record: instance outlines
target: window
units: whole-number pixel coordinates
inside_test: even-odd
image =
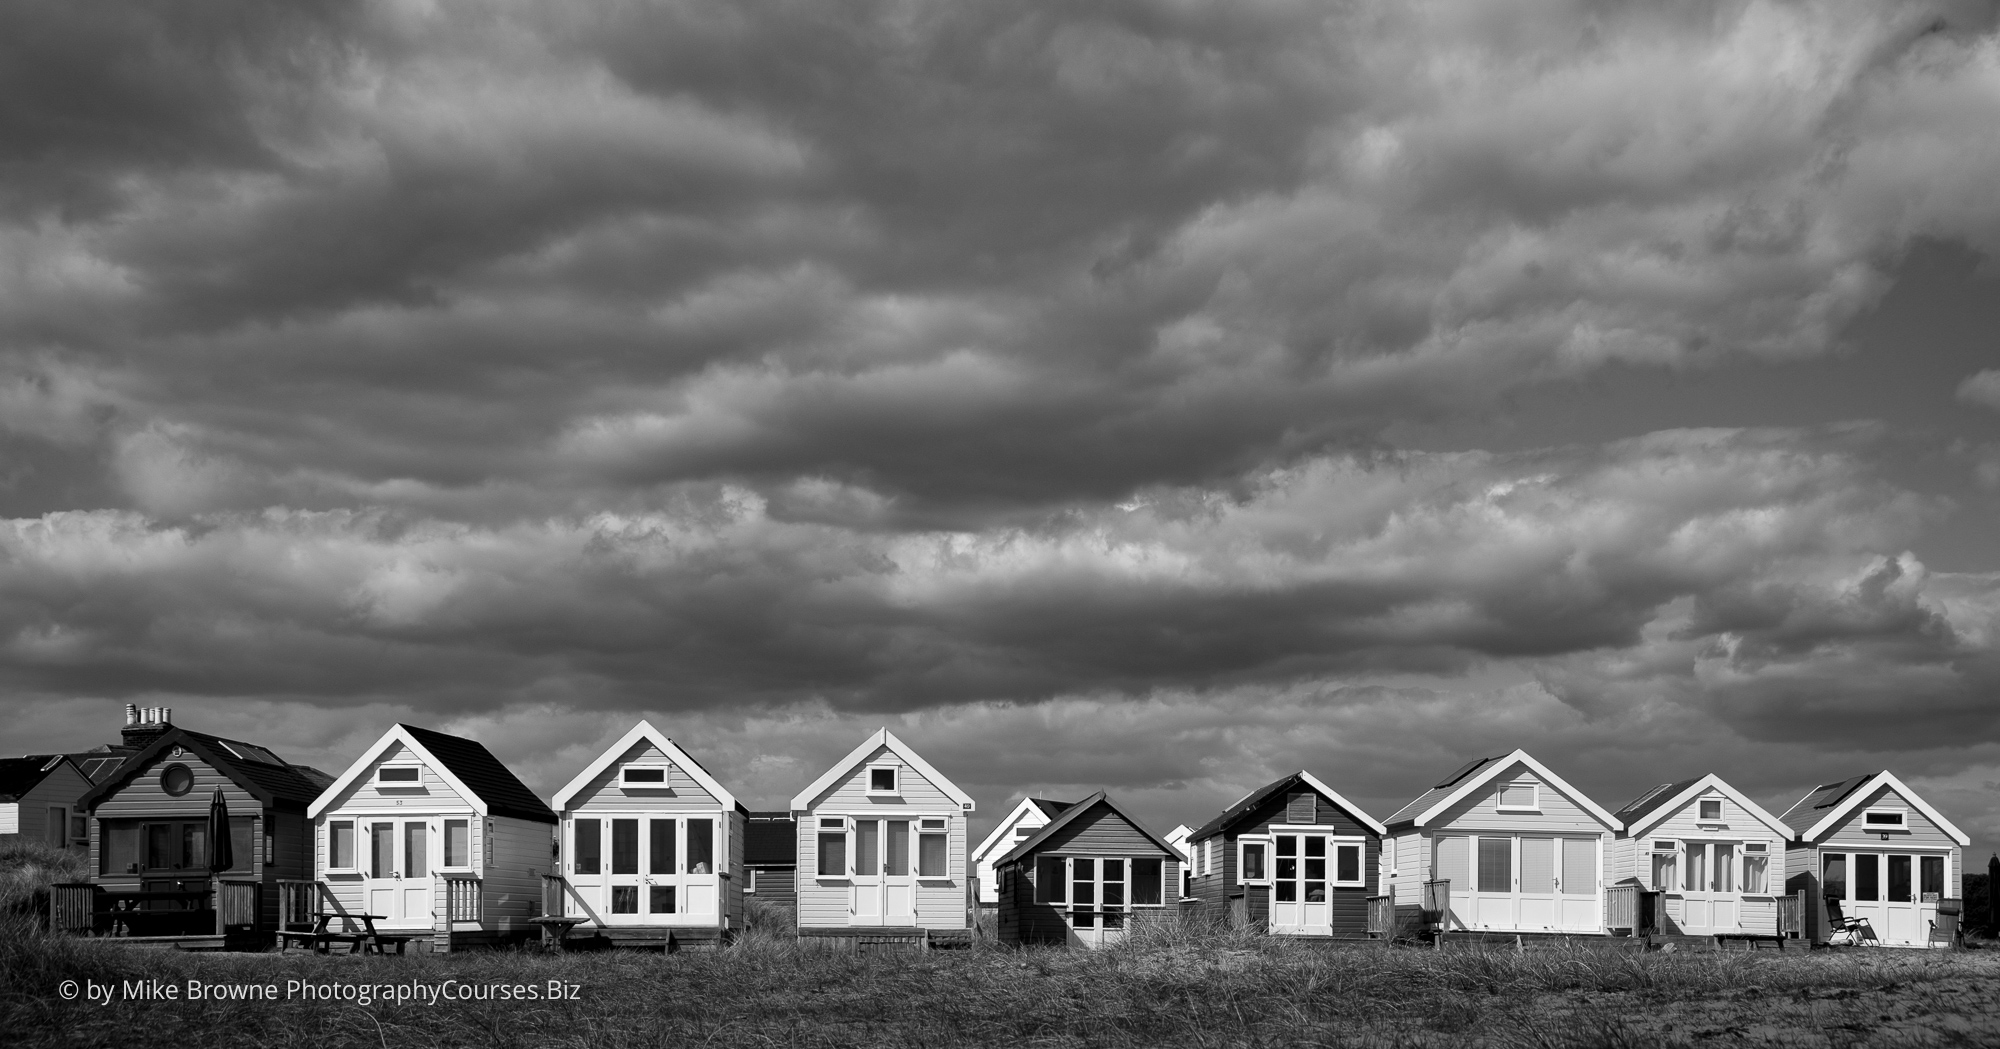
[[[1742,891],[1751,894],[1761,894],[1769,892],[1768,863],[1768,845],[1764,843],[1747,843],[1744,847]]]
[[[1131,882],[1132,902],[1134,906],[1163,906],[1163,874],[1165,860],[1158,858],[1139,858],[1131,861]]]
[[[1539,811],[1538,784],[1533,781],[1518,781],[1512,783],[1504,784],[1498,789],[1497,806],[1501,811]]]
[[[686,850],[687,872],[693,874],[707,874],[716,873],[714,857],[715,849],[714,821],[706,818],[692,819],[686,820]]]
[[[595,819],[577,820],[574,824],[573,868],[576,875],[596,875],[601,873],[601,821]]]
[[[847,865],[847,844],[846,821],[842,818],[820,818],[817,839],[817,874],[822,877],[844,877],[848,874]]]
[[[1854,858],[1854,897],[1855,901],[1872,902],[1881,901],[1879,856],[1874,854],[1856,854]]]
[[[394,824],[385,822],[370,824],[370,844],[371,848],[369,874],[375,878],[386,878],[394,876],[396,869],[394,859]]]
[[[1863,819],[1864,829],[1871,831],[1907,831],[1906,814],[1903,810],[1871,809],[1865,812]]]
[[[1204,845],[1204,874],[1215,875],[1217,864],[1216,856],[1218,838],[1211,837]]]
[[[1945,858],[1941,856],[1922,856],[1920,860],[1920,884],[1921,900],[1928,902],[1934,902],[1944,897]]]
[[[428,872],[428,826],[425,822],[405,822],[405,865],[402,872],[405,877],[420,878],[425,877]]]
[[[639,821],[635,818],[621,818],[611,820],[611,875],[632,875],[638,873]],[[636,913],[636,899],[634,905],[635,910],[627,913]]]
[[[78,814],[70,816],[70,833],[72,838],[80,842],[88,839],[88,816]]]
[[[627,767],[622,770],[622,780],[627,785],[655,785],[664,786],[667,781],[667,769],[660,767]]]
[[[1060,904],[1067,902],[1066,888],[1067,864],[1065,858],[1052,856],[1039,856],[1036,863],[1035,903]]]
[[[1365,881],[1362,872],[1362,845],[1338,843],[1335,846],[1335,861],[1334,880],[1336,884],[1351,885],[1364,885]]]
[[[612,886],[611,912],[615,914],[638,914],[638,886],[626,885]],[[614,843],[616,833],[614,825]]]
[[[1287,802],[1286,823],[1310,825],[1316,822],[1316,796],[1310,793],[1294,793],[1289,796]]]
[[[330,869],[343,870],[352,870],[355,866],[355,833],[353,820],[335,820],[328,823],[328,864]]]
[[[1098,896],[1105,928],[1122,928],[1124,923],[1124,912],[1127,908],[1125,879],[1126,863],[1121,859],[1103,859],[1098,862],[1100,880]]]
[[[898,769],[894,766],[870,766],[868,770],[868,794],[893,794],[897,792],[897,778]]]
[[[1725,893],[1737,891],[1734,882],[1737,865],[1736,845],[1732,843],[1714,843],[1712,847],[1713,867],[1711,879],[1711,891]]]
[[[1888,870],[1887,881],[1888,896],[1888,902],[1913,902],[1912,859],[1911,855],[1892,855],[1886,857]]]
[[[1847,885],[1847,867],[1845,855],[1829,853],[1822,856],[1823,867],[1821,883],[1823,896],[1831,898],[1844,899],[1848,898]]]
[[[443,823],[443,866],[450,868],[464,868],[470,866],[469,819],[445,819]]]
[[[918,876],[926,878],[944,878],[949,876],[947,870],[948,843],[947,820],[940,818],[921,819],[918,850]]]
[[[1478,892],[1509,892],[1513,888],[1512,865],[1512,839],[1504,837],[1482,837],[1478,839],[1477,864],[1477,878]]]
[[[1674,842],[1656,842],[1651,857],[1651,888],[1656,891],[1671,892],[1678,891],[1678,854]]]
[[[1707,891],[1709,884],[1709,871],[1707,842],[1688,842],[1685,846],[1686,862],[1684,874],[1684,884],[1686,891],[1696,892]]]
[[[1239,861],[1240,881],[1247,883],[1261,883],[1267,880],[1267,856],[1268,844],[1261,840],[1239,839]]]
[[[186,795],[193,786],[194,776],[190,768],[184,764],[175,763],[162,770],[159,782],[162,790],[168,795],[177,797]]]
[[[138,870],[140,836],[138,823],[126,820],[99,820],[100,847],[99,852],[100,874],[120,874],[134,872]]]
[[[1096,880],[1096,861],[1086,858],[1072,858],[1069,862],[1071,876],[1070,883],[1071,921],[1077,928],[1095,928]]]
[[[759,875],[760,871],[755,868],[750,868],[747,872],[746,878],[745,893],[752,896],[758,892]]]
[[[676,886],[669,885],[665,886],[649,886],[649,913],[660,914],[671,914],[675,912],[676,900]]]
[[[46,840],[50,846],[60,849],[68,845],[68,811],[66,807],[51,806],[47,809],[45,827]]]
[[[415,787],[421,785],[421,770],[414,766],[386,766],[377,769],[377,782],[381,785],[391,787]]]
[[[1698,803],[1699,810],[1697,818],[1701,821],[1720,821],[1722,817],[1722,803],[1720,799],[1701,799]]]
[[[677,821],[670,818],[649,820],[649,837],[648,874],[672,874],[677,872],[676,836]]]

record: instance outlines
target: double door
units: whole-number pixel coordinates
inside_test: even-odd
[[[916,883],[912,852],[912,819],[854,818],[853,823],[853,845],[851,923],[858,926],[912,926],[916,924]]]
[[[1683,932],[1697,936],[1739,931],[1742,914],[1741,888],[1738,883],[1741,860],[1741,845],[1735,842],[1689,841],[1682,845],[1684,870],[1680,922]]]
[[[1937,918],[1937,901],[1947,894],[1948,856],[1944,854],[1871,850],[1826,854],[1826,889],[1834,888],[1835,861],[1843,860],[1853,866],[1846,879],[1848,914],[1867,921],[1881,943],[1892,945],[1927,945],[1931,940],[1931,927]]]
[[[719,914],[718,819],[714,816],[689,816],[666,813],[647,813],[605,818],[574,817],[569,820],[570,912],[613,926],[679,924],[702,925],[716,923]]]
[[[363,872],[363,891],[367,913],[378,915],[377,928],[431,928],[434,922],[435,904],[434,872],[439,858],[434,853],[438,831],[435,820],[427,818],[364,819],[367,852]]]
[[[1343,838],[1320,832],[1272,832],[1273,859],[1270,904],[1270,931],[1276,934],[1307,935],[1332,935],[1332,892],[1337,884],[1364,885],[1362,840]]]
[[[1598,931],[1602,926],[1599,880],[1599,838],[1530,835],[1479,835],[1470,837],[1463,846],[1448,846],[1449,838],[1439,839],[1440,871],[1447,853],[1466,854],[1471,893],[1461,894],[1454,879],[1453,898],[1468,900],[1460,919],[1472,928],[1501,931],[1537,932],[1550,931],[1581,932]]]

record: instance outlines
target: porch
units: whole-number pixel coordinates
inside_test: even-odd
[[[560,875],[543,874],[540,917],[530,919],[530,923],[540,927],[543,942],[566,949],[653,948],[673,952],[684,950],[714,950],[729,943],[734,937],[724,918],[718,915],[712,924],[607,924],[583,906],[586,916],[570,915],[566,904],[573,895],[566,878]]]
[[[171,947],[192,950],[259,950],[270,942],[271,930],[260,922],[262,883],[253,880],[211,877],[198,888],[177,887],[133,890],[111,889],[96,883],[56,883],[49,888],[48,928],[53,932],[113,939],[131,946]]]

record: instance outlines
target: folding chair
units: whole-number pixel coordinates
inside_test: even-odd
[[[1831,930],[1827,942],[1827,946],[1866,946],[1879,945],[1879,939],[1867,918],[1844,916],[1840,900],[1833,897],[1826,897],[1825,904]]]

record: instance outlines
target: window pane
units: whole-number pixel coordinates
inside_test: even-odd
[[[1527,808],[1533,805],[1535,798],[1534,785],[1527,783],[1506,784],[1501,788],[1499,804],[1503,807],[1514,808]]]
[[[1744,867],[1743,891],[1747,893],[1764,893],[1768,891],[1768,857],[1764,855],[1746,855]]]
[[[206,825],[197,823],[181,824],[181,838],[180,865],[187,869],[206,869],[209,858],[206,846]]]
[[[1879,856],[1872,854],[1857,854],[1854,858],[1854,871],[1855,883],[1854,898],[1858,901],[1876,902],[1880,900],[1880,879]]]
[[[675,898],[676,888],[672,886],[650,886],[649,913],[658,914],[670,914],[675,912]]]
[[[896,770],[892,768],[870,769],[870,789],[874,791],[894,791],[896,787]]]
[[[1344,882],[1353,882],[1361,880],[1362,848],[1357,845],[1341,845],[1336,848],[1336,880]]]
[[[638,819],[622,818],[612,820],[611,874],[638,874]]]
[[[1736,848],[1734,844],[1726,843],[1718,843],[1713,846],[1712,861],[1712,892],[1734,892],[1733,876],[1736,866]]]
[[[350,821],[334,821],[329,824],[329,836],[330,866],[341,869],[351,869],[355,862],[354,824]]]
[[[1242,879],[1255,881],[1264,880],[1266,871],[1265,856],[1265,845],[1261,843],[1245,843],[1244,848]]]
[[[1286,834],[1276,836],[1276,855],[1282,858],[1297,855],[1297,835]]]
[[[45,836],[49,845],[56,848],[66,847],[67,841],[67,827],[68,821],[66,808],[53,806],[47,808],[45,815]]]
[[[577,820],[574,826],[575,855],[573,867],[577,874],[595,875],[601,873],[601,828],[599,819]]]
[[[847,873],[846,866],[846,835],[842,833],[829,833],[823,832],[818,835],[818,862],[817,873],[822,876],[843,876]]]
[[[139,829],[136,824],[125,821],[99,820],[100,848],[100,874],[126,873],[130,867],[139,863]],[[351,853],[351,829],[350,825],[350,857]]]
[[[687,819],[686,824],[686,845],[688,873],[697,874],[715,873],[714,858],[714,821],[710,819]]]
[[[1652,858],[1652,888],[1657,891],[1678,892],[1677,871],[1677,855],[1672,853],[1653,853]]]
[[[611,911],[615,914],[638,914],[638,886],[627,886],[613,886],[612,891],[612,902]],[[614,829],[614,842],[616,832]]]
[[[879,820],[855,820],[855,850],[854,871],[857,876],[873,876],[879,873],[880,841]]]
[[[1593,893],[1597,884],[1596,859],[1597,840],[1572,838],[1562,840],[1562,851],[1561,890],[1567,894],[1583,895]]]
[[[1846,857],[1841,854],[1823,854],[1822,894],[1845,900],[1847,896],[1847,873]]]
[[[902,820],[886,821],[886,837],[885,876],[906,876],[909,872],[909,822]]]
[[[1295,879],[1284,877],[1285,864],[1297,862],[1280,859],[1278,865],[1280,876],[1273,884],[1274,899],[1278,902],[1297,902],[1298,883]]]
[[[1072,895],[1071,902],[1080,906],[1087,906],[1096,904],[1095,885],[1095,860],[1077,857],[1071,861],[1072,875]]]
[[[924,877],[937,878],[947,877],[947,835],[940,833],[921,834],[919,840],[919,874]]]
[[[1066,903],[1066,872],[1063,857],[1042,856],[1037,858],[1036,867],[1035,900],[1039,903]]]
[[[1944,856],[1926,856],[1921,858],[1921,894],[1943,898],[1947,895],[1944,891]]]
[[[230,821],[230,831],[233,862],[230,871],[251,872],[256,859],[254,818],[247,816],[231,816]]]
[[[1888,901],[1893,902],[1912,902],[1912,857],[1907,855],[1893,855],[1887,857],[1888,873]]]
[[[666,770],[662,768],[626,768],[623,773],[625,782],[646,784],[657,783],[666,783]]]
[[[448,867],[465,867],[470,865],[469,821],[461,819],[444,821],[444,864]]]
[[[405,864],[401,871],[405,877],[418,878],[428,876],[428,828],[426,823],[411,821],[404,824],[404,848]]]
[[[1135,905],[1157,905],[1163,903],[1163,881],[1164,859],[1135,859],[1132,863],[1132,900]]]
[[[676,874],[676,821],[672,819],[651,819],[649,825],[648,874]]]
[[[1708,883],[1707,844],[1690,842],[1686,846],[1686,867],[1684,877],[1684,883],[1688,891],[1705,891]]]
[[[1699,804],[1699,819],[1712,821],[1721,819],[1721,800],[1701,800]]]
[[[1478,841],[1478,890],[1484,892],[1507,892],[1512,890],[1512,839],[1504,837],[1480,837]]]
[[[394,861],[394,825],[389,823],[377,823],[371,825],[371,852],[370,875],[377,878],[392,877],[395,870]]]

